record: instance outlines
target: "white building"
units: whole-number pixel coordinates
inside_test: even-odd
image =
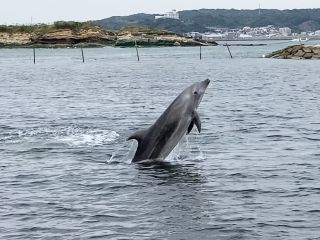
[[[251,27],[247,26],[243,28],[243,32],[246,32],[244,33],[249,32],[251,31]]]
[[[283,36],[287,36],[291,35],[291,29],[287,27],[283,27],[285,28],[279,28],[279,33]]]
[[[172,12],[167,12],[163,15],[157,16],[155,16],[155,19],[169,18],[172,19],[179,19],[179,13],[175,10],[170,11]]]
[[[240,33],[239,38],[245,39],[249,39],[253,37],[252,35],[245,34],[241,34]]]
[[[198,32],[190,32],[186,34],[187,37],[198,38],[199,38],[203,35]]]
[[[206,41],[211,41],[219,39],[222,39],[226,37],[226,35],[225,34],[217,33],[212,33],[208,34],[202,35],[202,39]]]

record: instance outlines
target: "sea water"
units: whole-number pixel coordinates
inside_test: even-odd
[[[0,239],[267,239],[320,239],[320,62],[310,60],[287,60],[265,59],[262,56],[289,44],[275,42],[266,46],[246,47],[230,47],[233,59],[229,55],[228,50],[224,46],[202,48],[202,60],[199,59],[199,48],[139,48],[140,62],[137,61],[135,49],[106,48],[98,49],[84,49],[85,60],[83,64],[80,49],[36,49],[36,64],[33,64],[33,49],[0,49]],[[207,78],[212,80],[198,109],[202,124],[202,131],[199,135],[195,129],[179,143],[167,160],[170,164],[155,166],[142,166],[130,163],[137,145],[134,141],[125,141],[134,131],[150,126],[182,90],[191,84]]]

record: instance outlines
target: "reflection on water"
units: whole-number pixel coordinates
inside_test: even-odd
[[[137,164],[135,164],[137,169],[139,170],[139,175],[143,175],[146,177],[154,178],[153,182],[158,182],[158,184],[183,183],[190,184],[197,184],[204,183],[205,179],[198,171],[202,171],[195,166],[191,164],[187,165],[182,165],[178,163],[172,163],[165,161],[151,161],[153,162],[148,162]]]
[[[154,230],[160,234],[159,237],[168,237],[168,234],[180,238],[189,238],[190,233],[200,228],[206,228],[209,220],[205,210],[208,203],[201,191],[206,180],[197,166],[192,164],[185,165],[177,164],[172,164],[168,162],[162,163],[158,162],[147,166],[138,164],[134,167],[138,170],[133,182],[139,183],[143,183],[143,188],[140,188],[137,193],[145,211],[151,212],[158,208],[159,213],[148,215],[145,220],[149,223],[154,225]],[[148,196],[152,191],[155,197],[151,199]],[[189,229],[189,233],[186,234],[183,229]]]

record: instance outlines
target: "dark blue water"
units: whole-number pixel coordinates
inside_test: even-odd
[[[199,60],[199,48],[170,48],[140,49],[140,62],[136,62],[135,49],[85,49],[86,63],[82,63],[80,49],[37,49],[37,64],[33,66],[32,49],[0,49],[0,239],[267,239],[320,239],[320,61],[309,61],[262,59],[262,55],[282,47],[282,44],[257,47],[230,47],[235,59],[230,59],[225,47],[203,48],[203,61]],[[189,138],[184,138],[167,160],[170,164],[148,167],[130,164],[137,143],[124,140],[134,131],[148,126],[154,122],[177,95],[191,83],[207,78],[212,81],[198,109],[203,128],[200,134],[193,130]]]

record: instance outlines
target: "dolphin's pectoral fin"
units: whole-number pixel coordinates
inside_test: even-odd
[[[187,135],[190,133],[194,125],[194,121],[192,120],[189,126],[187,131]]]
[[[194,112],[194,116],[193,121],[197,128],[200,134],[201,130],[201,121],[199,116],[197,112],[195,110]]]
[[[131,135],[131,136],[127,138],[127,141],[130,140],[134,139],[138,141],[139,142],[141,142],[143,139],[147,131],[148,130],[141,130],[137,131]]]
[[[187,131],[187,133],[188,135],[191,131],[194,125],[196,125],[197,128],[200,134],[201,130],[201,121],[199,116],[197,112],[195,110],[193,113],[193,117],[192,121],[191,121]]]

